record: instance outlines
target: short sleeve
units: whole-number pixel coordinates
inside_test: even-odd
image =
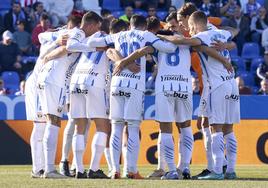
[[[115,42],[115,40],[116,42],[118,38],[120,34],[121,33],[115,33],[117,34],[106,35],[108,36],[104,37],[105,42],[107,46],[113,46]]]

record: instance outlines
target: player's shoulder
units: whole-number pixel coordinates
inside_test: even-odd
[[[70,30],[69,31],[68,33],[73,37],[78,39],[85,38],[85,32],[81,29],[77,27],[74,28]]]

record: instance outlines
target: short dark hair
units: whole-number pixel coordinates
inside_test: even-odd
[[[85,23],[95,23],[102,22],[102,18],[95,12],[93,11],[89,11],[85,14],[84,15],[82,19],[82,24]]]
[[[101,24],[100,30],[106,32],[104,33],[109,34],[109,32],[110,20],[108,18],[104,18]]]
[[[110,10],[106,9],[102,9],[101,11],[101,15],[102,17],[106,17],[107,15],[111,15],[112,14]]]
[[[147,22],[145,17],[141,15],[133,15],[130,20],[130,25],[131,25],[137,28],[138,27],[145,27],[147,26]]]
[[[167,22],[168,22],[174,19],[177,21],[177,13],[178,12],[174,11],[172,12],[167,16],[166,21]]]
[[[42,13],[41,17],[40,15],[40,20],[48,20],[49,19],[49,15],[46,13]]]
[[[41,4],[42,6],[43,3],[38,1],[34,3],[33,6],[34,11],[36,11],[37,7]]]
[[[185,4],[179,9],[177,13],[185,17],[188,16],[189,16],[196,11],[197,11],[197,7],[192,3],[187,3]]]
[[[70,15],[68,18],[68,22],[71,22],[73,25],[78,26],[80,25],[82,18],[81,16]]]
[[[128,30],[128,25],[129,27],[128,23],[127,23],[123,20],[119,19],[116,19],[112,20],[112,21],[110,25],[110,33],[117,33],[124,30]]]
[[[197,11],[193,13],[192,13],[190,17],[193,21],[204,25],[207,25],[207,17],[205,13],[201,11]]]
[[[157,17],[153,16],[152,16],[148,18],[147,19],[147,29],[150,30],[156,29],[160,28],[160,21]]]

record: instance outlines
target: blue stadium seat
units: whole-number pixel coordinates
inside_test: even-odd
[[[116,11],[113,11],[112,13],[114,17],[118,18],[123,15],[124,15],[124,11],[120,10]]]
[[[260,55],[260,48],[258,43],[245,43],[242,50],[242,54],[241,55],[243,59],[251,59],[258,58]]]
[[[246,86],[250,86],[251,87],[255,85],[254,77],[251,73],[245,72],[242,73],[238,76],[241,76],[242,77],[244,81]]]
[[[260,64],[264,62],[264,59],[260,57],[260,58],[253,59],[251,63],[250,70],[250,72],[255,74],[257,69],[259,65]]]
[[[116,10],[121,10],[120,1],[121,0],[103,0],[102,8],[104,9],[113,10],[111,11]]]
[[[241,57],[237,56],[238,57],[232,57],[231,60],[232,64],[236,70],[237,71],[241,72],[242,71],[246,71],[246,65],[244,61]]]
[[[168,13],[167,11],[157,11],[157,14],[158,18],[162,21],[166,21],[163,19],[165,19]]]
[[[11,91],[11,93],[13,93],[19,89],[20,79],[18,73],[13,71],[4,71],[1,76],[4,82],[5,87]]]
[[[135,9],[134,12],[136,14],[141,15],[145,17],[149,16],[147,15],[149,14],[145,11],[140,9]]]
[[[1,0],[0,6],[0,10],[9,10],[11,7],[11,0]]]
[[[233,57],[237,57],[238,55],[238,49],[237,48],[233,48],[235,49],[230,50],[230,56]]]
[[[264,5],[265,0],[257,0],[257,1],[261,6],[265,6]]]

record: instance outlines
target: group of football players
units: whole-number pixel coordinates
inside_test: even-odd
[[[77,178],[105,178],[118,179],[122,177],[134,179],[143,179],[137,168],[140,145],[139,131],[143,116],[146,68],[146,56],[151,55],[157,64],[157,74],[155,82],[155,120],[159,122],[158,151],[158,168],[147,178],[176,179],[214,179],[219,180],[236,178],[235,168],[237,152],[237,144],[232,125],[240,121],[240,108],[238,87],[234,79],[234,73],[230,62],[229,51],[236,45],[230,40],[239,32],[232,28],[217,28],[216,18],[207,18],[203,12],[197,10],[194,4],[186,3],[176,12],[171,13],[166,20],[165,26],[155,17],[146,18],[140,15],[133,15],[129,24],[121,20],[115,19],[110,22],[104,21],[97,13],[90,11],[81,18],[71,16],[66,26],[50,32],[40,33],[39,38],[41,45],[40,54],[32,73],[26,82],[26,103],[27,119],[33,121],[34,126],[31,137],[32,159],[33,166],[32,173],[32,178],[64,178],[73,176]],[[198,124],[203,134],[207,160],[207,168],[198,175],[191,177],[190,168],[194,141],[191,125],[193,107],[192,100],[192,86],[191,65],[197,73],[202,84],[202,93],[199,107]],[[68,112],[68,122],[64,131],[62,154],[59,173],[55,167],[55,159],[61,119],[65,111]],[[91,145],[91,157],[89,169],[85,171],[83,157],[87,142],[88,132],[91,120],[95,122],[96,130]],[[172,135],[172,125],[175,121],[179,134],[179,161],[177,167],[174,158],[174,141]],[[109,176],[100,169],[100,161],[104,152],[108,164]],[[73,160],[70,170],[68,160],[71,148],[73,152]],[[121,152],[124,160],[123,174],[120,173],[120,162]]]

